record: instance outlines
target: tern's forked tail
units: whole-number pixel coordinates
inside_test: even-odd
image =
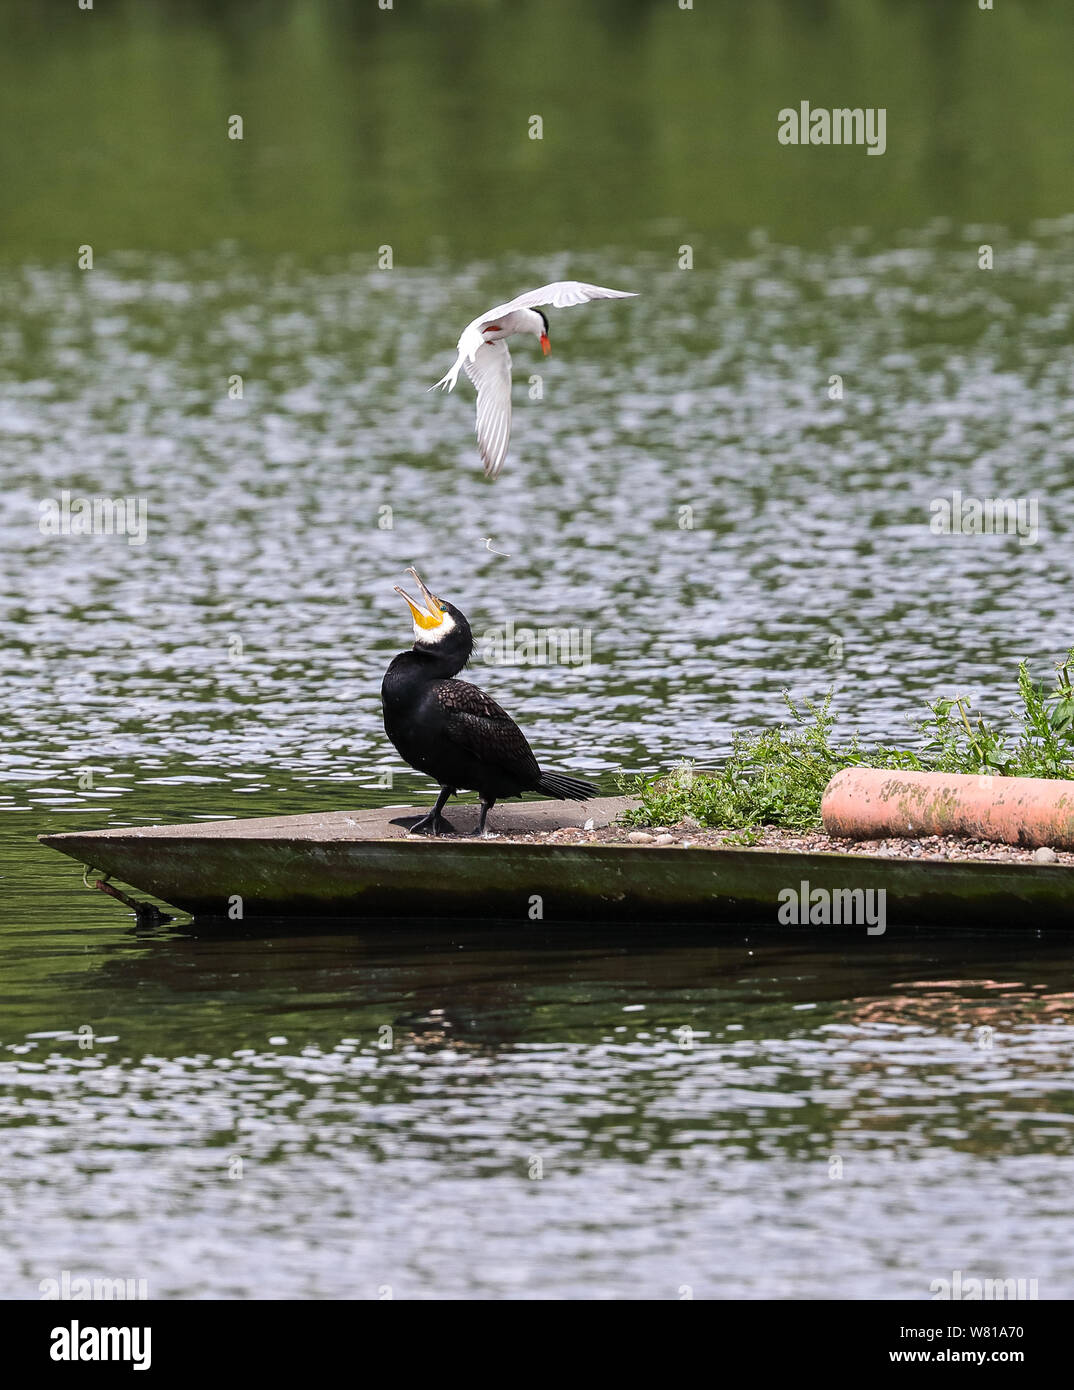
[[[453,389],[457,381],[462,362],[460,357],[446,375],[427,390],[431,391],[439,388],[449,392]]]

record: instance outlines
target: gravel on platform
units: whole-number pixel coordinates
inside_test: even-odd
[[[831,837],[823,831],[802,831],[764,827],[750,835],[732,831],[704,829],[683,825],[641,828],[615,825],[587,830],[581,820],[578,825],[548,831],[492,837],[501,842],[567,845],[590,844],[664,848],[703,848],[748,849],[802,853],[846,853],[905,859],[910,858],[943,861],[979,861],[1074,865],[1074,853],[951,837],[894,838],[879,840],[851,840]]]

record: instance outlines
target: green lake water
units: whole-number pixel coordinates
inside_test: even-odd
[[[0,6],[0,1277],[0,1294],[28,1299],[60,1272],[147,1279],[151,1297],[682,1297],[927,1297],[936,1278],[1036,1277],[1042,1298],[1074,1293],[1071,940],[1019,920],[1005,933],[817,937],[758,932],[570,937],[527,924],[509,935],[438,925],[432,886],[428,922],[414,931],[210,933],[181,919],[147,933],[34,838],[41,831],[430,801],[435,789],[397,761],[380,724],[379,679],[410,627],[393,587],[412,564],[490,640],[511,625],[584,634],[587,665],[501,665],[479,653],[470,674],[519,719],[543,763],[615,789],[617,775],[722,757],[735,731],[782,717],[782,696],[833,697],[845,732],[905,743],[928,697],[965,692],[1002,723],[1022,657],[1043,677],[1074,643],[1074,129],[1069,118],[1074,12],[1060,0],[998,0],[995,12],[941,0],[559,3],[184,3]],[[470,387],[429,395],[471,316],[523,289],[566,276],[638,291],[638,299],[553,313],[551,357],[518,343],[511,455],[494,487],[480,476]],[[887,150],[780,145],[776,113],[801,103],[886,109]],[[64,493],[144,502],[146,540],[41,533],[41,504]],[[934,534],[932,504],[954,494],[1035,502],[1035,536]]]

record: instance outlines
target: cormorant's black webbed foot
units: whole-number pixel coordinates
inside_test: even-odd
[[[441,813],[450,796],[454,795],[454,788],[442,787],[436,802],[427,814],[418,818],[409,817],[393,819],[390,823],[406,827],[409,833],[429,833],[435,837],[443,833],[455,833],[455,827]]]
[[[410,834],[430,834],[435,837],[441,834],[456,834],[454,825],[446,818],[442,816],[434,816],[434,812],[430,812],[421,817],[406,817],[393,819],[389,823],[405,827]]]

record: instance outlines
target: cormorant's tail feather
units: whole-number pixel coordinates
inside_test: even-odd
[[[592,784],[580,779],[553,773],[543,773],[539,783],[539,789],[557,799],[583,801],[598,795],[598,788]]]

